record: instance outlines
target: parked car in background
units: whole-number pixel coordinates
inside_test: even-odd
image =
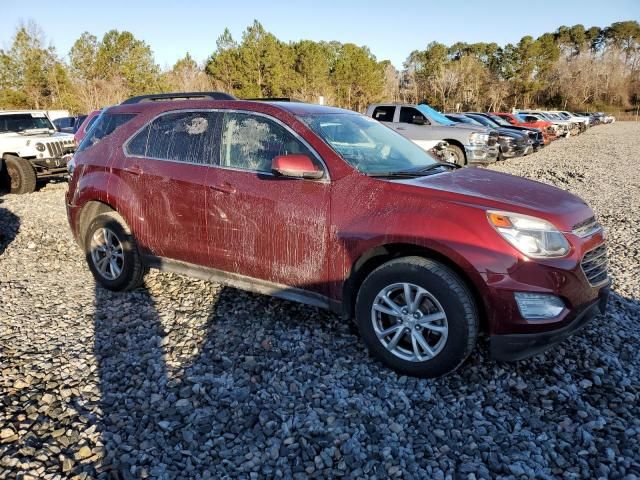
[[[498,160],[504,160],[510,158],[520,157],[533,151],[533,146],[529,139],[528,135],[502,128],[482,116],[470,114],[447,114],[448,117],[462,125],[468,124],[471,121],[490,129],[498,133],[499,153]]]
[[[64,117],[53,120],[52,122],[58,131],[66,133],[70,133],[74,134],[78,129],[82,123],[87,117],[86,115],[79,115],[81,116]]]
[[[63,176],[67,174],[67,163],[71,157],[75,147],[72,135],[58,132],[47,116],[46,112],[38,110],[26,111],[0,111],[0,181],[3,189],[18,194],[29,193],[35,191],[37,180]]]
[[[93,111],[86,116],[83,121],[76,130],[74,134],[74,138],[77,145],[79,145],[89,130],[97,119],[97,118],[102,111],[102,109]]]
[[[527,135],[532,142],[533,147],[533,151],[537,151],[545,146],[544,136],[542,132],[539,128],[513,125],[508,122],[499,116],[489,113],[478,113],[498,125],[502,128],[506,128]]]
[[[536,117],[525,115],[502,112],[491,112],[492,115],[497,116],[508,122],[514,126],[524,126],[538,129],[542,132],[544,143],[547,144],[556,139],[557,135],[557,128],[550,122]]]
[[[571,134],[571,123],[567,121],[563,120],[559,118],[554,118],[550,115],[540,111],[524,110],[519,110],[516,114],[523,116],[527,116],[531,118],[536,118],[540,120],[549,121],[556,127],[559,137],[569,137]]]
[[[574,122],[578,122],[581,132],[583,132],[589,127],[590,121],[589,116],[578,116],[574,114],[567,111],[552,111],[549,113],[557,114],[562,118],[569,121]]]
[[[403,374],[434,378],[457,369],[475,347],[481,329],[489,334],[493,356],[504,361],[526,358],[562,340],[605,309],[609,284],[604,233],[584,200],[558,188],[498,172],[439,163],[418,146],[378,121],[351,111],[302,103],[237,101],[228,95],[212,93],[192,99],[180,92],[172,102],[168,94],[135,99],[105,110],[75,155],[76,165],[66,197],[69,225],[98,284],[113,291],[132,290],[141,284],[148,268],[158,268],[326,308],[356,321],[362,338],[372,355]]]
[[[449,145],[449,150],[455,163],[461,166],[469,164],[487,164],[495,162],[498,155],[497,134],[482,126],[469,125],[464,128],[457,128],[455,123],[427,105],[397,104],[374,104],[367,107],[366,115],[384,123],[405,137],[422,147],[424,143],[436,140],[445,140]]]

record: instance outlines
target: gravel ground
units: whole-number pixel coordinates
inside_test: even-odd
[[[398,376],[370,359],[349,326],[332,313],[169,274],[151,273],[144,288],[129,294],[114,294],[96,287],[69,232],[63,205],[66,184],[50,184],[33,195],[0,197],[0,478],[406,478],[640,478],[640,255],[640,181],[638,163],[640,124],[619,123],[593,128],[581,136],[559,141],[527,158],[505,162],[493,168],[545,181],[579,194],[591,204],[608,231],[614,292],[607,313],[562,345],[533,359],[513,364],[491,362],[483,343],[455,375],[433,381]]]

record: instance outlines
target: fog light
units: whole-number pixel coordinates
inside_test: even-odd
[[[515,292],[514,294],[521,316],[526,319],[547,319],[557,317],[562,311],[564,307],[564,302],[560,298],[553,295],[521,292]]]

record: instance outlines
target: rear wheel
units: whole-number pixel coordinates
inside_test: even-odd
[[[34,169],[29,161],[20,157],[13,155],[4,155],[4,161],[5,167],[3,180],[10,193],[18,194],[22,194],[34,192],[36,188],[36,174]]]
[[[451,160],[454,163],[462,167],[466,165],[466,160],[465,155],[463,149],[455,145],[449,144],[447,148],[450,154]]]
[[[92,274],[98,283],[109,290],[120,291],[132,290],[141,285],[146,272],[135,240],[121,216],[114,211],[97,215],[91,222],[85,234],[84,240],[86,259]]]
[[[463,281],[451,270],[443,264],[421,257],[404,257],[387,262],[372,272],[363,282],[356,301],[356,317],[360,333],[368,349],[373,356],[400,373],[420,377],[438,377],[451,372],[458,368],[475,347],[478,333],[478,316],[473,298]]]

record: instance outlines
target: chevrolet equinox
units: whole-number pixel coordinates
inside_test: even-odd
[[[135,97],[103,111],[75,153],[66,201],[70,227],[98,284],[110,290],[125,291],[139,287],[148,268],[161,269],[329,309],[355,322],[370,354],[400,373],[431,378],[456,370],[473,350],[481,331],[489,335],[491,356],[500,360],[517,360],[531,356],[566,338],[606,308],[609,281],[604,233],[589,206],[577,196],[551,186],[501,173],[440,163],[413,143],[377,121],[349,110],[293,102],[238,100],[227,94],[215,92]]]

